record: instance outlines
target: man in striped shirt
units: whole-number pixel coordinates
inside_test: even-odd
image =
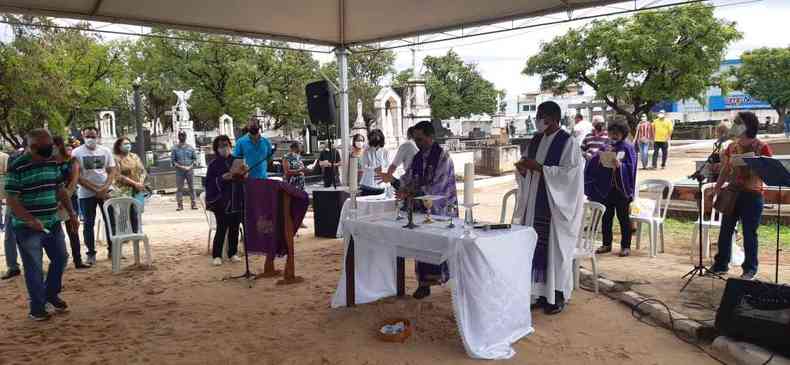
[[[606,123],[601,119],[593,119],[593,125],[594,129],[582,140],[581,149],[583,151],[583,155],[588,161],[607,146],[609,142],[607,131],[605,128]]]
[[[654,132],[652,123],[648,120],[647,116],[643,114],[640,122],[638,125],[634,140],[635,140],[637,147],[637,152],[641,161],[643,170],[647,169],[648,163],[649,148],[654,139]]]
[[[30,319],[40,321],[49,319],[47,305],[51,306],[55,312],[67,311],[67,305],[59,296],[61,289],[62,277],[66,264],[65,240],[57,210],[59,203],[68,210],[71,224],[78,222],[68,196],[63,188],[63,176],[61,167],[53,157],[53,144],[52,137],[46,129],[34,129],[27,136],[29,151],[12,162],[6,177],[6,189],[8,205],[12,212],[12,225],[23,264],[24,274],[30,302]],[[42,250],[46,252],[50,262],[45,280],[43,269]]]

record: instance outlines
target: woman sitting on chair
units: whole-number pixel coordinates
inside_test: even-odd
[[[214,160],[209,164],[205,180],[206,184],[206,207],[216,216],[217,228],[213,243],[212,254],[214,267],[222,264],[222,256],[223,246],[226,236],[228,241],[228,255],[233,263],[242,261],[237,254],[239,235],[239,230],[241,222],[241,212],[232,211],[232,204],[233,177],[231,170],[233,163],[231,144],[230,138],[224,134],[215,138],[212,145],[215,156]]]
[[[585,168],[585,193],[589,199],[605,205],[606,209],[602,219],[603,246],[596,251],[597,255],[612,252],[613,230],[613,220],[616,213],[620,225],[621,235],[621,248],[619,256],[626,257],[630,255],[631,229],[630,213],[629,208],[634,196],[637,164],[634,146],[625,140],[629,133],[629,129],[627,125],[620,123],[613,123],[608,128],[608,135],[611,144],[603,150],[614,154],[613,166],[607,167],[601,160],[613,156],[605,153],[595,155]]]

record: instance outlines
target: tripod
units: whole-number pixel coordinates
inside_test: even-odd
[[[710,164],[713,158],[719,154],[721,147],[721,143],[715,143],[713,152],[699,169],[689,176],[690,179],[695,179],[698,184],[698,191],[695,195],[697,201],[698,219],[698,240],[699,244],[698,259],[698,263],[688,272],[680,280],[689,278],[680,290],[682,292],[686,289],[691,282],[697,277],[706,276],[711,276],[723,280],[725,279],[712,271],[703,264],[703,229],[702,225],[704,221],[704,212],[702,208],[702,200],[704,197],[702,192],[704,183],[706,179],[703,172]]]

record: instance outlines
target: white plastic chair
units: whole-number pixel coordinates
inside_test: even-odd
[[[212,245],[212,233],[216,232],[217,228],[217,224],[215,216],[206,209],[205,198],[205,191],[199,195],[199,203],[206,218],[209,229],[208,233],[207,244],[207,252],[211,255]]]
[[[695,223],[693,234],[691,255],[693,259],[697,259],[699,243],[699,226],[702,225],[703,255],[706,258],[710,256],[710,246],[711,242],[710,237],[710,229],[714,228],[721,229],[723,214],[716,210],[714,206],[710,206],[710,214],[706,217],[703,212],[702,222],[698,217]],[[704,213],[706,210],[706,200],[703,198],[706,196],[706,192],[715,187],[715,183],[709,183],[704,185],[703,184],[701,207]],[[737,228],[733,235],[733,242],[736,242]],[[716,198],[715,194],[710,201],[714,202]]]
[[[510,223],[506,222],[508,209],[508,202],[511,196],[512,196],[517,203],[518,196],[517,198],[518,189],[512,189],[505,194],[502,200],[502,205],[500,219],[500,224]],[[515,204],[514,207],[515,209]]]
[[[641,182],[636,190],[634,200],[640,197],[640,194],[650,193],[648,195],[656,201],[655,208],[652,217],[642,217],[631,215],[631,220],[637,224],[636,235],[636,248],[640,250],[642,225],[648,225],[650,236],[650,256],[655,257],[659,251],[664,253],[664,228],[663,224],[667,213],[674,187],[674,184],[670,181],[658,179],[649,179]]]
[[[120,197],[105,201],[102,208],[109,221],[111,216],[109,207],[113,209],[114,227],[111,227],[110,233],[114,231],[109,239],[112,249],[112,272],[117,274],[120,270],[120,265],[122,254],[122,243],[133,241],[134,245],[134,255],[136,264],[140,264],[140,241],[144,241],[145,256],[146,265],[151,265],[152,260],[151,255],[149,238],[143,231],[142,216],[141,214],[143,207],[137,200],[126,197]],[[131,206],[135,206],[135,212],[138,222],[137,233],[134,232],[131,222]]]
[[[594,277],[594,283],[595,293],[598,294],[599,290],[598,280],[599,275],[596,256],[597,237],[599,232],[602,217],[606,209],[604,205],[596,202],[588,201],[584,203],[584,214],[578,242],[574,254],[574,285],[577,290],[579,288],[580,276],[579,272],[581,259],[588,258],[591,260],[591,264]]]

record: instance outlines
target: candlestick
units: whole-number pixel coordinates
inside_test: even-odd
[[[466,163],[464,167],[464,205],[470,205],[474,204],[474,179],[475,175],[474,168],[474,163]]]
[[[352,157],[349,161],[349,169],[348,180],[349,178],[348,185],[350,191],[358,191],[358,158]]]

